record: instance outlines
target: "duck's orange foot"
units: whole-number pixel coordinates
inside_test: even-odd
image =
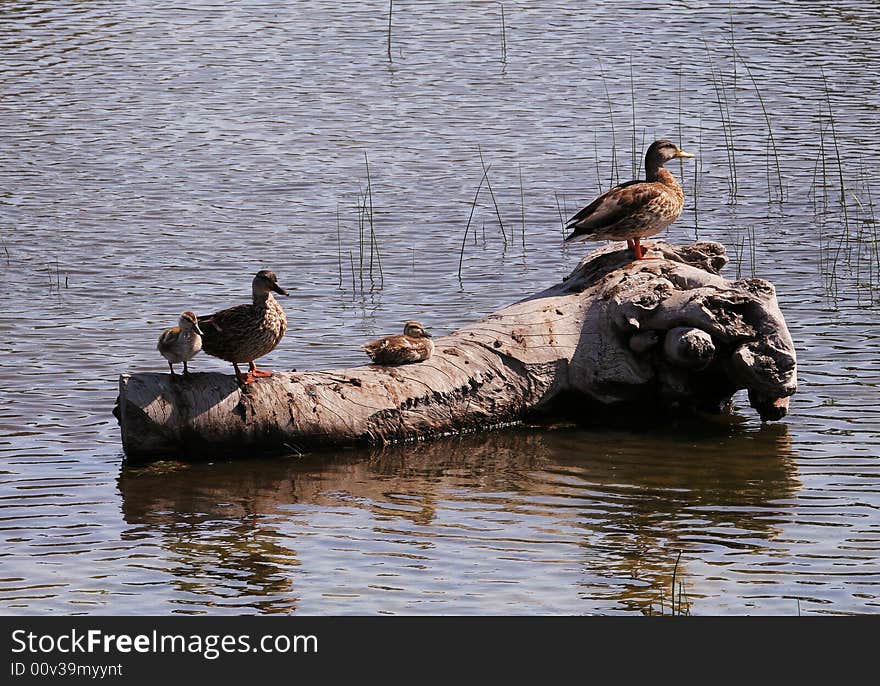
[[[633,249],[634,255],[634,260],[657,259],[663,259],[659,256],[646,256],[645,253],[647,247],[642,245],[639,239],[633,239],[631,248]]]
[[[238,381],[243,385],[247,385],[254,382],[259,379],[274,376],[272,371],[254,370],[243,373],[237,376]]]
[[[256,365],[252,361],[249,364],[249,374],[256,378],[261,378],[270,377],[274,374],[272,371],[265,371],[257,369]]]

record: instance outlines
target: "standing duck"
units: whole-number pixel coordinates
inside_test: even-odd
[[[675,178],[663,165],[673,158],[689,158],[695,156],[681,150],[673,143],[667,140],[658,140],[650,145],[645,156],[646,180],[626,182],[609,190],[568,220],[566,228],[574,230],[564,241],[591,240],[625,240],[637,260],[644,259],[644,251],[640,243],[641,239],[658,233],[675,221],[682,211],[684,199],[682,188]]]
[[[406,321],[403,334],[381,338],[361,347],[374,362],[381,365],[400,365],[419,362],[426,360],[433,354],[434,344],[429,333],[419,321]]]
[[[239,383],[248,384],[260,377],[271,377],[273,372],[256,369],[255,360],[271,352],[278,344],[286,332],[286,316],[281,306],[273,296],[272,292],[287,296],[288,292],[278,285],[276,275],[270,270],[261,270],[255,276],[252,283],[253,300],[251,304],[243,304],[225,309],[214,314],[198,318],[203,329],[202,342],[204,352],[232,363]],[[243,375],[237,365],[248,362],[249,371]]]
[[[200,329],[197,316],[188,310],[180,315],[178,326],[168,328],[161,334],[157,346],[158,351],[167,360],[172,377],[176,375],[172,364],[183,362],[183,375],[188,376],[187,361],[193,358],[202,348],[202,330]]]

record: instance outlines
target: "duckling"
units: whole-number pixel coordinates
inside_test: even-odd
[[[159,338],[157,348],[160,353],[168,362],[171,374],[175,376],[173,364],[183,362],[183,374],[188,377],[187,361],[193,358],[202,348],[202,337],[203,333],[199,325],[197,316],[188,310],[180,315],[178,326],[166,329]]]
[[[381,338],[361,347],[376,364],[385,365],[399,365],[420,362],[428,359],[434,353],[434,344],[431,338],[431,333],[425,329],[423,325],[417,321],[406,321],[403,334]]]
[[[285,334],[287,325],[286,316],[283,309],[272,294],[274,292],[285,296],[289,293],[279,286],[274,271],[260,270],[252,280],[252,303],[231,307],[210,315],[199,318],[203,329],[202,338],[203,350],[208,354],[232,363],[239,383],[246,384],[253,382],[256,378],[272,376],[272,371],[257,370],[255,360],[274,350]],[[250,370],[243,375],[238,364],[247,362]]]
[[[650,145],[645,156],[646,181],[630,181],[613,188],[599,197],[568,220],[566,228],[575,230],[564,240],[626,240],[628,247],[632,249],[636,260],[644,259],[644,252],[640,243],[641,239],[658,233],[674,222],[683,209],[684,197],[682,188],[675,178],[663,165],[673,158],[691,158],[693,154],[682,151],[673,143],[667,140],[657,140]]]

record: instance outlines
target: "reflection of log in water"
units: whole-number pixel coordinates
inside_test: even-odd
[[[750,545],[770,540],[776,531],[766,503],[792,495],[799,486],[785,425],[767,425],[756,431],[713,427],[637,436],[621,431],[591,431],[586,442],[583,433],[566,430],[542,432],[504,431],[409,446],[313,457],[204,464],[157,463],[148,467],[124,469],[119,480],[125,518],[141,537],[148,531],[158,532],[176,566],[171,571],[189,591],[208,597],[222,588],[240,587],[243,598],[228,602],[254,605],[265,611],[293,612],[298,601],[295,577],[300,564],[299,545],[316,545],[293,536],[305,519],[341,511],[364,514],[320,525],[330,539],[345,525],[382,539],[392,527],[396,539],[408,534],[428,542],[460,525],[463,539],[468,535],[473,510],[516,513],[579,548],[586,581],[582,593],[637,609],[657,601],[658,589],[670,587],[677,551],[685,551],[676,576],[687,584],[689,550],[699,556],[703,531],[733,526]],[[606,586],[595,579],[617,579]],[[409,523],[395,528],[393,520]]]
[[[649,408],[649,414],[665,408],[718,410],[737,389],[748,388],[749,400],[764,419],[779,419],[787,412],[788,398],[796,389],[796,365],[794,348],[770,283],[756,279],[728,282],[717,274],[727,259],[719,243],[701,243],[679,248],[657,243],[658,259],[633,263],[628,252],[606,248],[590,254],[565,281],[436,341],[436,352],[427,362],[398,368],[372,366],[332,371],[279,374],[240,389],[231,376],[198,373],[182,381],[165,374],[122,375],[117,412],[128,457],[158,457],[184,454],[214,456],[220,451],[283,450],[285,445],[304,451],[323,446],[375,443],[459,433],[521,419],[530,412],[552,410],[555,402],[571,407],[575,397],[585,417],[601,406]]]

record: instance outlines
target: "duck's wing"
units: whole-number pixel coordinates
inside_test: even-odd
[[[240,330],[249,325],[252,317],[252,304],[243,304],[228,308],[209,315],[198,315],[197,319],[200,327],[203,331],[203,339],[207,340],[228,331]]]
[[[181,331],[179,327],[170,327],[161,333],[157,346],[160,351],[164,349],[167,350],[169,347],[174,345],[179,338]]]
[[[370,358],[375,361],[387,348],[391,341],[390,337],[380,338],[362,346],[361,349],[365,351]]]
[[[400,365],[420,361],[421,357],[418,344],[408,337],[403,335],[396,335],[376,340],[362,347],[376,364],[385,365]]]
[[[638,181],[631,181],[615,187],[598,197],[591,203],[569,219],[566,223],[566,229],[573,229],[573,233],[566,237],[565,242],[602,232],[602,230],[612,226],[629,215],[643,208],[656,193],[652,185],[646,182]]]

